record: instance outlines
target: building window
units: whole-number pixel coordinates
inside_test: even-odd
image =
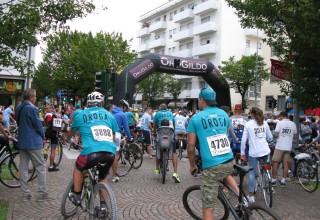
[[[189,9],[194,9],[194,3],[190,4],[188,6]]]
[[[246,96],[248,98],[255,98],[255,86],[253,85],[251,86],[249,86]],[[261,86],[262,85],[258,84],[257,89],[257,98],[261,98]]]
[[[176,10],[173,12],[175,16],[177,14],[177,10]]]
[[[261,50],[262,44],[260,43],[258,43],[258,49]]]
[[[250,40],[246,40],[246,48],[250,48]]]
[[[172,53],[176,52],[175,51],[175,47],[172,47]]]
[[[180,27],[180,31],[186,30],[187,28],[187,26],[185,25],[181,25]]]
[[[193,24],[195,23],[191,22],[187,24],[187,28],[189,29],[193,28]]]
[[[170,12],[169,19],[171,22],[173,19],[173,12]]]
[[[191,90],[192,88],[192,82],[186,82],[184,85],[184,90]]]
[[[201,24],[202,24],[206,23],[210,21],[210,16],[208,16],[206,17],[201,19]]]
[[[278,96],[277,105],[277,110],[280,111],[284,111],[285,109],[286,100],[286,96],[285,96],[281,95],[283,96]]]
[[[207,82],[203,81],[199,81],[199,87],[200,89],[207,88],[209,87]]]
[[[150,38],[146,38],[145,40],[144,38],[144,43],[147,44],[150,40]]]
[[[165,50],[163,49],[161,52],[161,54],[165,55],[163,54],[165,54]]]
[[[163,16],[163,21],[166,21],[166,15]]]
[[[160,35],[155,35],[155,40],[160,39]]]
[[[193,42],[189,42],[188,44],[187,42],[187,49],[192,49],[193,47]]]
[[[210,38],[203,38],[205,39],[201,39],[201,45],[211,44],[210,43]]]
[[[173,29],[173,34],[177,33],[176,32],[176,28]]]
[[[184,7],[182,7],[181,9],[180,7],[180,12],[183,12],[184,11]]]
[[[171,54],[171,50],[173,49],[169,48],[168,52],[169,56]]]
[[[155,18],[155,23],[160,22],[160,17],[156,19]]]
[[[172,37],[172,30],[169,30],[169,39],[173,38]]]

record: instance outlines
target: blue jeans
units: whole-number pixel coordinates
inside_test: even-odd
[[[256,170],[258,163],[259,159],[261,158],[264,162],[265,164],[269,159],[269,154],[261,157],[253,157],[249,156],[249,166],[255,168],[249,172],[249,191],[250,193],[254,193],[254,191],[256,183]]]

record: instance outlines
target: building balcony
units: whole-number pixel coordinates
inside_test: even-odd
[[[161,39],[159,39],[149,42],[149,48],[151,49],[153,48],[164,47],[166,46],[166,42],[165,40],[160,38]]]
[[[192,52],[192,56],[198,56],[202,55],[215,54],[217,52],[217,48],[215,44],[211,43],[212,44],[207,44],[196,47],[193,48]]]
[[[193,30],[191,29],[188,29],[184,30],[174,34],[173,36],[173,40],[175,41],[179,41],[183,40],[192,39],[193,37]]]
[[[157,22],[150,25],[149,30],[150,34],[151,32],[160,31],[166,29],[167,24],[165,23],[167,22],[159,21],[161,22]]]
[[[149,28],[145,27],[146,28],[143,28],[137,31],[136,36],[137,38],[146,37],[144,36],[149,36],[150,35]]]
[[[136,52],[138,53],[141,53],[149,51],[149,47],[148,44],[140,44],[142,45],[138,45],[136,48]]]
[[[245,35],[249,37],[255,37],[256,39],[258,33],[258,38],[263,38],[263,31],[260,30],[259,29],[257,34],[257,29],[255,28],[245,28]]]
[[[179,13],[175,15],[174,16],[173,21],[176,23],[182,22],[193,19],[194,15],[193,14],[193,10],[191,9],[186,9],[188,10],[184,10],[184,11]]]
[[[190,49],[186,49],[184,50],[178,51],[171,54],[173,56],[187,58],[192,57],[192,50]]]
[[[215,1],[209,1],[211,0],[204,2],[195,6],[193,11],[194,15],[202,15],[202,14],[214,11],[218,9],[218,3]]]
[[[213,22],[207,22],[194,27],[193,30],[193,35],[199,35],[208,33],[213,32],[215,32],[217,30],[215,22],[211,21]]]

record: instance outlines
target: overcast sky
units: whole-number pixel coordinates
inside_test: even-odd
[[[140,16],[157,7],[169,1],[167,0],[102,0],[94,0],[94,2],[97,6],[97,8],[101,8],[102,4],[108,8],[107,10],[103,11],[99,10],[98,14],[92,14],[82,19],[78,19],[74,21],[70,24],[72,30],[78,30],[82,32],[90,32],[96,33],[100,31],[107,32],[122,32],[125,40],[129,40],[133,37],[132,47],[130,48],[134,51],[138,43],[137,39],[135,39],[137,30],[140,28],[138,21]],[[36,63],[41,62],[41,54],[39,46],[36,51]]]

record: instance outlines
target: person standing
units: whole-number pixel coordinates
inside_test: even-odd
[[[152,152],[152,141],[151,136],[153,129],[151,124],[152,118],[151,119],[152,109],[148,107],[147,107],[144,112],[144,114],[140,118],[138,123],[140,124],[142,131],[142,132],[147,149],[147,153],[149,158],[151,159],[155,158],[152,155],[151,150]]]
[[[36,101],[36,90],[32,89],[26,89],[23,93],[23,100],[21,104],[17,107],[16,112],[16,120],[18,124],[18,142],[20,157],[20,164],[19,168],[20,172],[20,181],[22,196],[22,201],[26,201],[31,200],[32,196],[30,189],[28,187],[28,167],[30,160],[31,160],[36,172],[38,183],[38,192],[37,201],[42,201],[55,199],[48,195],[46,183],[46,166],[42,152],[42,145],[45,134],[43,127],[38,114],[38,109],[34,106]]]
[[[187,128],[188,136],[188,157],[190,165],[190,173],[192,174],[197,173],[198,168],[195,163],[195,148],[197,138],[200,144],[200,153],[203,167],[202,178],[201,192],[203,219],[206,220],[212,220],[214,216],[214,207],[216,206],[218,199],[218,182],[222,179],[228,183],[235,191],[239,193],[239,190],[236,182],[231,175],[233,168],[233,155],[228,138],[228,129],[231,123],[226,112],[217,107],[216,94],[214,90],[206,88],[199,93],[198,104],[201,111],[193,116],[191,118]]]
[[[270,153],[270,149],[267,140],[272,142],[273,137],[269,127],[266,121],[264,121],[264,117],[263,112],[259,107],[253,107],[250,109],[250,113],[252,120],[248,121],[245,125],[241,142],[241,160],[245,161],[249,160],[249,166],[255,168],[249,172],[249,194],[248,198],[250,203],[255,202],[254,194],[254,190],[256,183],[256,169],[258,164],[258,160],[261,159],[266,163],[269,159]],[[246,158],[245,152],[247,140],[249,140],[249,158]]]
[[[277,140],[274,153],[272,159],[273,163],[272,170],[272,185],[276,187],[276,178],[278,171],[280,162],[284,163],[283,164],[283,175],[280,184],[281,187],[285,187],[285,181],[288,174],[289,164],[291,159],[292,143],[294,138],[297,134],[297,129],[295,123],[289,120],[288,118],[288,114],[284,111],[279,114],[280,120],[277,124],[275,130],[274,137],[278,139]]]

